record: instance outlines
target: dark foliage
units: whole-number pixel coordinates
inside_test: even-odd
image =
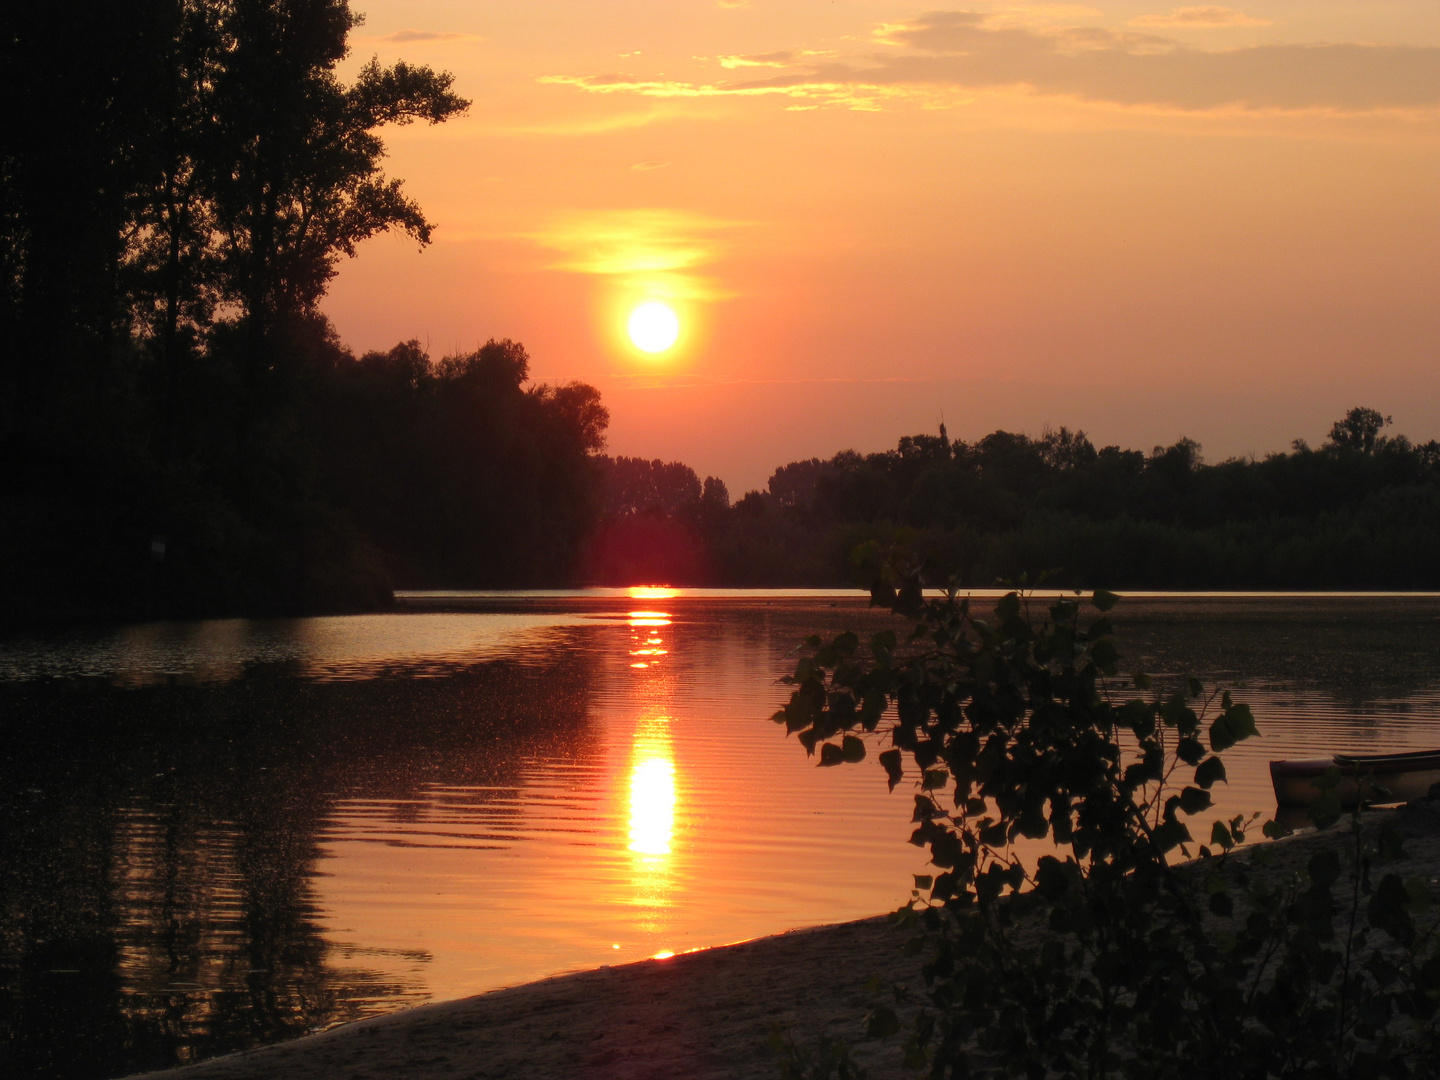
[[[917,878],[914,900],[895,917],[927,954],[926,984],[904,1052],[907,1065],[942,1078],[1267,1078],[1416,1077],[1433,1074],[1440,976],[1430,882],[1402,879],[1383,865],[1401,853],[1398,829],[1366,838],[1356,814],[1348,841],[1317,849],[1303,875],[1264,877],[1230,855],[1255,819],[1216,820],[1198,846],[1188,824],[1211,808],[1210,788],[1226,779],[1222,753],[1257,732],[1249,708],[1183,679],[1165,691],[1137,672],[1127,699],[1108,617],[1115,595],[1097,591],[1089,618],[1079,597],[1056,600],[1042,619],[1031,619],[1028,598],[1012,591],[984,618],[951,588],[927,600],[921,574],[871,553],[872,597],[911,625],[905,638],[884,630],[864,647],[854,634],[810,641],[794,672],[795,691],[776,717],[824,767],[863,761],[876,747],[891,789],[914,778],[914,843],[928,850],[935,875]],[[781,1045],[786,1075],[801,1078],[859,1075],[844,1049],[824,1040],[814,1052],[792,1039]],[[881,1004],[867,1020],[870,1037],[902,1031],[897,1010]],[[1313,816],[1322,829],[1339,818],[1338,770]],[[916,1003],[909,991],[896,988],[902,1006]]]
[[[1198,444],[1187,438],[1147,453],[1110,446],[1097,449],[1083,433],[1062,428],[1036,439],[999,430],[969,445],[940,435],[903,437],[894,451],[865,455],[846,450],[827,460],[795,461],[776,470],[764,492],[748,492],[728,514],[708,519],[693,565],[707,577],[675,580],[761,586],[843,584],[851,580],[850,552],[862,541],[904,541],[940,572],[968,586],[986,587],[1033,567],[1051,568],[1053,583],[1079,587],[1104,581],[1130,588],[1440,588],[1440,445],[1380,434],[1389,420],[1372,409],[1356,408],[1337,421],[1326,444],[1314,450],[1297,441],[1290,453],[1205,464]]]
[[[409,587],[510,586],[570,581],[582,541],[598,513],[595,452],[601,448],[608,416],[595,389],[583,384],[525,386],[530,361],[523,347],[506,339],[434,364],[414,341],[355,360],[338,357],[326,385],[322,424],[317,433],[326,447],[324,487],[376,546],[396,581]]]
[[[712,476],[701,480],[690,467],[677,462],[606,456],[597,459],[602,518],[588,540],[583,579],[600,584],[669,583],[709,583],[718,579],[718,569],[711,561],[712,540],[723,532],[731,514],[729,494],[724,482]]]
[[[408,64],[367,64],[349,86],[335,75],[357,17],[344,0],[88,0],[62,5],[8,5],[0,17],[0,86],[7,104],[0,140],[0,445],[8,471],[0,512],[0,587],[6,616],[356,609],[389,603],[391,584],[511,584],[568,575],[593,511],[591,458],[607,419],[590,387],[526,387],[528,361],[521,347],[504,341],[432,366],[413,344],[356,362],[337,342],[316,307],[340,261],[376,233],[395,228],[426,244],[434,227],[396,181],[382,175],[382,125],[442,121],[465,109],[447,74]]]

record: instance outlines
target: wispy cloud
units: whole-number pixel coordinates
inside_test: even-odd
[[[781,68],[790,66],[794,62],[796,54],[788,51],[779,51],[762,54],[720,56],[719,62],[723,68],[731,69],[753,67],[768,67]]]
[[[477,41],[482,39],[475,35],[456,32],[444,32],[426,31],[411,29],[403,29],[375,39],[379,41],[395,43],[408,43],[450,40],[466,40]]]
[[[1143,15],[1130,20],[1129,25],[1145,27],[1207,28],[1274,26],[1273,20],[1253,17],[1233,9],[1212,5],[1175,8],[1170,13]]]
[[[593,93],[628,94],[665,98],[783,97],[803,99],[810,104],[790,105],[792,109],[817,107],[821,104],[863,110],[878,110],[887,101],[914,101],[926,97],[938,99],[948,94],[944,89],[924,86],[878,85],[852,78],[835,81],[820,81],[810,76],[801,75],[747,83],[730,82],[711,84],[699,84],[676,80],[650,80],[619,74],[598,76],[544,76],[541,82],[575,87]]]
[[[1366,111],[1440,108],[1440,48],[1359,43],[1267,45],[1207,52],[1155,34],[1079,26],[1043,29],[999,23],[983,12],[933,12],[877,28],[875,40],[886,48],[866,55],[836,60],[806,60],[787,72],[749,80],[698,83],[620,75],[547,77],[543,81],[570,85],[593,93],[626,93],[657,97],[784,96],[814,103],[875,110],[894,100],[934,105],[960,100],[963,92],[994,88],[1021,88],[1031,93],[1126,105],[1145,105],[1187,110],[1219,109]]]
[[[651,104],[639,111],[611,113],[587,116],[567,116],[531,122],[500,122],[490,125],[474,125],[472,132],[503,137],[546,136],[565,137],[580,137],[604,135],[619,131],[636,129],[672,120],[681,115],[680,108],[674,103],[664,102]]]
[[[636,209],[561,214],[543,228],[524,237],[558,254],[550,268],[577,273],[618,278],[644,287],[648,293],[680,299],[712,299],[726,294],[701,271],[721,255],[724,236],[740,224],[667,209]]]
[[[665,168],[670,165],[670,161],[656,160],[637,162],[630,167],[632,171],[651,171]]]

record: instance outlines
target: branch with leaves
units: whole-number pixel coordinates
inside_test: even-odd
[[[929,952],[924,1000],[906,1045],[906,1061],[936,1077],[1415,1076],[1424,1074],[1440,989],[1433,925],[1417,924],[1430,902],[1426,886],[1391,873],[1373,883],[1371,865],[1402,853],[1393,823],[1374,842],[1355,818],[1345,855],[1324,847],[1302,877],[1274,884],[1231,856],[1259,815],[1214,821],[1204,845],[1191,836],[1190,821],[1212,809],[1211,788],[1227,778],[1221,754],[1258,732],[1249,708],[1192,680],[1164,694],[1143,673],[1130,676],[1134,695],[1119,701],[1120,659],[1108,613],[1119,598],[1107,592],[1056,598],[1036,620],[1033,594],[1012,591],[983,617],[953,585],[927,593],[921,571],[868,551],[872,601],[908,621],[910,632],[809,639],[793,674],[791,699],[774,717],[824,766],[860,762],[876,746],[891,789],[915,777],[912,843],[927,850],[937,873],[917,878],[913,900],[896,917]],[[881,1006],[867,1020],[871,1036],[899,1031],[896,1010]],[[793,1052],[786,1067],[803,1074]]]

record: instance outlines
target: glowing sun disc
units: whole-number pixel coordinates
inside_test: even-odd
[[[666,305],[657,301],[649,301],[640,305],[632,312],[628,324],[629,335],[633,343],[643,351],[653,353],[663,352],[672,346],[678,337],[679,323],[676,314]]]

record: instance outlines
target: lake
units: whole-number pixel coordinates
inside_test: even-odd
[[[7,637],[0,644],[0,729],[4,736],[0,879],[0,1069],[9,1077],[105,1078],[298,1036],[349,1020],[597,965],[619,963],[891,910],[906,900],[924,854],[908,844],[911,791],[889,792],[878,764],[822,770],[768,718],[788,695],[780,680],[805,634],[886,625],[855,593],[654,589],[502,594],[410,593],[397,613],[327,618],[156,623]],[[1265,764],[1274,757],[1440,745],[1440,595],[1131,595],[1115,612],[1124,667],[1226,686],[1254,708],[1263,736],[1230,752],[1219,812],[1274,811]]]

